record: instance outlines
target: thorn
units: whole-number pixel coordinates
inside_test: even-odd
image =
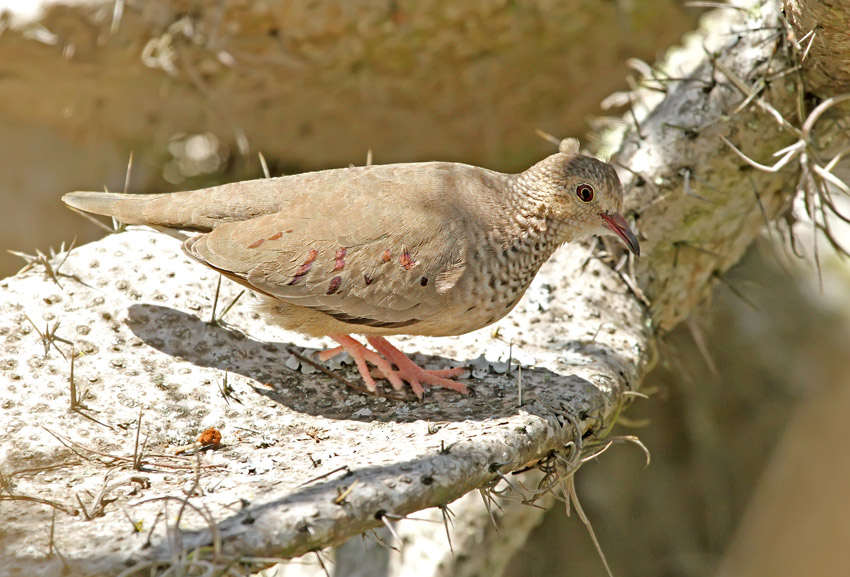
[[[327,577],[331,577],[331,576],[323,560],[322,559],[319,551],[312,551],[314,552],[319,563],[326,576]]]
[[[535,134],[542,139],[551,143],[556,146],[560,145],[561,140],[547,132],[546,132],[541,129],[535,129]]]
[[[73,351],[74,343],[57,335],[56,332],[58,329],[61,321],[55,322],[51,330],[49,323],[46,323],[44,333],[39,329],[28,315],[24,314],[24,316],[30,323],[39,336],[39,340],[42,344],[44,348],[44,357],[48,356],[51,345],[59,352],[63,359],[67,360],[67,357],[64,352],[60,349],[56,343],[58,341],[71,346]]]
[[[628,274],[625,272],[617,270],[617,273],[635,297],[648,309],[652,306],[651,302],[639,286],[637,282],[634,278],[634,260],[633,255],[628,254],[629,270]]]
[[[682,240],[674,241],[673,244],[678,247],[683,246],[689,248],[693,250],[713,257],[719,260],[723,260],[725,257],[720,254],[701,247],[690,242]]]
[[[69,410],[73,411],[77,410],[80,401],[77,396],[74,372],[74,362],[75,356],[73,346],[72,351],[70,363],[70,376],[69,381],[70,385],[69,389],[70,395],[70,403]]]
[[[125,176],[125,180],[123,192],[126,194],[128,193],[131,176],[134,155],[132,149],[129,156],[127,168]]]
[[[626,65],[633,70],[645,78],[650,78],[654,79],[655,77],[653,68],[646,62],[639,58],[633,57],[626,60]]]
[[[395,540],[400,546],[403,542],[400,536],[395,529],[385,513],[379,511],[377,518],[384,524],[391,534]],[[396,546],[391,546],[391,550],[400,551],[400,548]]]
[[[44,267],[46,275],[61,288],[58,278],[60,276],[69,276],[69,278],[77,278],[67,275],[61,275],[60,270],[67,260],[74,247],[76,241],[75,237],[62,261],[54,268],[49,259],[44,253],[37,249],[34,255],[7,249],[7,252],[22,259],[27,263],[17,274],[21,274],[26,272],[35,266],[40,265]],[[51,247],[50,252],[52,256],[51,258],[55,258],[56,254]],[[64,241],[60,249],[60,253],[64,251]]]
[[[334,500],[334,504],[342,505],[347,497],[350,495],[353,490],[359,483],[359,479],[355,479],[346,489],[339,493],[339,495]]]
[[[522,384],[522,368],[521,363],[518,367],[518,375],[517,379],[518,387],[518,407],[523,407],[523,400],[522,395],[523,391]]]
[[[439,506],[441,513],[446,533],[448,543],[450,547],[450,552],[454,555],[453,545],[449,528],[450,523],[453,527],[453,522],[451,518],[453,514],[446,504],[444,504]],[[489,507],[488,510],[489,513]],[[492,514],[491,517],[492,520]],[[498,533],[498,527],[497,530]]]
[[[228,380],[228,369],[226,368],[225,370],[223,383],[217,383],[219,391],[222,396],[227,404],[229,405],[229,401],[231,398],[239,404],[243,404],[241,400],[235,395],[233,387],[229,385]]]
[[[345,471],[347,476],[351,475],[351,471],[348,465],[343,465],[331,471],[306,481],[305,481],[295,487],[301,487],[305,486],[314,482],[328,477],[336,473],[341,471]],[[308,455],[308,456],[312,459],[312,455]]]
[[[137,421],[137,428],[135,440],[133,463],[133,470],[142,471],[143,461],[143,457],[144,445],[141,452],[139,449],[139,443],[142,418],[142,409],[140,406],[139,415]]]
[[[115,35],[118,31],[123,16],[124,6],[124,0],[115,0],[114,3],[112,19],[110,30],[111,35]]]
[[[223,317],[228,313],[246,291],[243,289],[240,293],[235,296],[230,302],[215,319],[215,323],[220,325],[223,321]]]
[[[716,365],[711,355],[702,331],[696,323],[693,316],[688,318],[687,323],[688,328],[699,351],[709,369],[715,378],[720,379],[720,375]]]
[[[716,202],[692,191],[690,185],[690,180],[691,172],[689,168],[685,168],[682,170],[683,174],[683,188],[686,195],[708,203],[716,205]]]
[[[271,178],[269,168],[265,158],[262,152],[258,150],[258,155],[264,177],[267,179]]]
[[[765,112],[774,118],[781,127],[799,137],[801,136],[801,130],[787,120],[770,104],[765,101],[761,98],[756,98],[755,103]],[[726,76],[729,81],[746,97],[753,94],[753,90],[728,68],[716,59],[713,59],[715,68]],[[724,141],[727,139],[721,136]]]
[[[60,252],[65,252],[65,255],[61,262],[55,267],[53,279],[56,284],[59,285],[58,278],[57,278],[60,274],[60,270],[64,265],[75,247],[76,239],[76,235],[72,240],[69,247],[67,251],[64,251],[64,242],[62,243],[62,247],[60,248]]]
[[[775,173],[785,167],[801,149],[802,145],[795,147],[788,151],[784,157],[783,157],[772,166],[763,165],[753,160],[742,152],[723,136],[719,138],[740,158],[749,165],[764,172]]]
[[[583,510],[579,501],[575,487],[574,476],[570,475],[567,482],[569,489],[569,497],[579,517],[588,530],[588,532],[604,566],[608,577],[614,577],[600,544],[599,543],[588,517]]]
[[[765,78],[765,83],[769,83],[773,82],[790,74],[802,70],[802,67],[799,65],[794,65],[773,74]]]
[[[811,136],[811,132],[820,117],[831,108],[850,99],[850,94],[843,94],[841,95],[828,98],[819,104],[809,115],[806,119],[801,129],[800,139],[808,143],[812,142]]]
[[[641,129],[636,113],[634,109],[634,104],[633,97],[631,91],[628,94],[629,107],[629,111],[635,125],[638,137],[640,140],[644,140],[646,138],[641,131]]]
[[[92,518],[89,514],[78,493],[75,493],[75,497],[80,508],[85,518],[85,520],[89,521],[93,519]]]
[[[493,463],[490,468],[492,472],[499,477],[507,484],[510,489],[514,491],[519,495],[523,496],[523,492],[518,489],[508,478],[507,476],[498,469],[499,464]]]
[[[622,168],[630,173],[640,180],[640,182],[644,184],[650,188],[655,195],[658,195],[660,191],[653,182],[642,174],[636,171],[630,167],[619,162],[614,161],[614,164],[619,167]]]
[[[129,521],[132,527],[133,533],[138,533],[142,532],[144,524],[141,520],[137,521],[133,520],[130,514],[125,507],[121,506],[121,510],[124,514],[125,518]]]
[[[216,319],[216,312],[217,304],[219,297],[222,280],[222,276],[223,275],[219,274],[213,302],[211,315],[209,323],[215,323]]]
[[[737,296],[755,311],[759,312],[760,310],[756,304],[748,298],[736,287],[729,280],[724,278],[722,274],[715,272],[713,276],[723,283],[731,292]]]
[[[766,213],[766,209],[764,208],[758,188],[754,178],[750,173],[749,178],[751,183],[754,196],[761,215],[764,225],[767,230],[769,242],[773,247],[773,236],[771,233],[771,229],[770,222]]]
[[[812,171],[817,175],[837,188],[843,193],[850,196],[850,187],[844,181],[840,179],[827,169],[813,162],[812,167]],[[829,199],[829,194],[828,189],[824,189],[824,194],[820,195],[824,198]],[[840,214],[837,211],[833,210],[836,214]]]
[[[370,530],[368,534],[369,534],[376,543],[383,548],[387,550],[395,550],[392,546],[385,542],[375,530]],[[365,533],[362,535],[365,537]]]
[[[803,41],[807,36],[811,35],[811,39],[810,39],[806,48],[801,58],[800,63],[804,62],[813,44],[813,42],[817,34],[816,30],[820,26],[818,25],[808,33],[799,41],[795,47],[799,45],[799,43]]]
[[[502,509],[495,500],[492,495],[492,491],[488,488],[484,487],[479,487],[479,491],[491,521],[498,535],[500,531],[495,519],[491,506],[492,503],[502,511]]]

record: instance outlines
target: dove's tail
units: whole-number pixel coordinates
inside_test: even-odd
[[[274,178],[232,183],[199,190],[168,193],[144,194],[134,194],[87,191],[69,192],[62,197],[63,202],[70,207],[83,211],[106,216],[111,216],[126,224],[138,224],[207,232],[224,223],[245,220],[281,210],[281,198],[285,198],[289,189],[297,190],[301,181],[294,177]]]
[[[146,225],[185,230],[208,232],[217,226],[229,220],[238,220],[242,215],[235,210],[232,214],[216,212],[215,203],[220,201],[219,197],[224,187],[172,193],[134,194],[87,191],[68,192],[62,198],[63,202],[70,207],[86,212],[113,217],[126,224]]]
[[[159,221],[155,213],[160,211],[153,210],[156,200],[168,196],[168,194],[153,194],[149,195],[129,194],[89,191],[78,191],[65,194],[62,198],[63,202],[70,207],[83,211],[100,215],[111,216],[127,224],[157,224],[169,227],[169,224]]]

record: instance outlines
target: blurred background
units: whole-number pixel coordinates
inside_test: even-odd
[[[0,195],[7,208],[0,213],[0,247],[25,252],[95,239],[104,232],[64,207],[58,199],[64,192],[84,188],[147,192],[172,191],[262,176],[258,153],[263,153],[273,175],[364,163],[370,149],[376,163],[434,160],[460,161],[505,171],[520,171],[553,150],[534,130],[579,138],[591,148],[602,117],[623,112],[601,110],[600,101],[627,86],[629,57],[651,62],[695,26],[700,11],[677,0],[323,0],[82,0],[59,2],[0,0]],[[816,274],[806,263],[781,261],[773,244],[762,240],[723,280],[689,323],[663,338],[660,363],[642,387],[652,398],[634,403],[617,432],[639,435],[652,452],[652,465],[644,470],[642,453],[624,445],[587,464],[578,475],[579,494],[616,575],[680,576],[810,574],[850,565],[848,517],[850,462],[841,446],[840,424],[850,409],[850,356],[847,343],[850,275],[845,263],[824,255],[825,295],[818,294]],[[604,574],[583,524],[556,506],[509,567],[508,576]],[[24,262],[7,252],[0,253],[1,276],[12,275]]]
[[[57,200],[68,190],[123,190],[129,154],[135,154],[129,187],[132,192],[172,191],[262,176],[257,152],[263,152],[273,175],[364,163],[370,148],[377,163],[443,160],[466,162],[504,171],[521,171],[553,150],[534,133],[537,128],[561,137],[586,135],[604,97],[626,86],[626,58],[652,60],[695,24],[697,12],[674,0],[595,1],[424,0],[415,2],[380,0],[330,0],[303,2],[276,0],[77,0],[73,1],[1,0],[6,9],[0,25],[0,152],[5,163],[0,175],[0,193],[18,209],[1,214],[0,246],[25,251],[69,241],[76,235],[81,243],[100,233]],[[22,264],[3,250],[0,269],[8,275]]]

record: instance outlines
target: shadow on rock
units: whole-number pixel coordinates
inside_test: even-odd
[[[435,420],[440,421],[493,419],[517,414],[521,410],[530,411],[529,402],[540,396],[548,408],[559,399],[578,394],[599,393],[591,383],[573,375],[563,375],[541,368],[523,371],[523,408],[518,407],[517,374],[489,375],[483,379],[464,380],[475,393],[468,396],[437,388],[426,392],[425,399],[420,403],[410,391],[395,392],[386,382],[379,381],[379,392],[393,396],[403,396],[406,400],[397,400],[363,394],[348,388],[340,381],[322,373],[305,374],[287,367],[286,362],[291,355],[289,343],[257,341],[234,329],[201,320],[195,316],[176,309],[150,304],[138,304],[130,306],[128,325],[132,332],[150,346],[170,356],[176,357],[197,366],[214,368],[247,377],[255,392],[298,412],[330,418],[369,421],[394,421]],[[363,384],[355,368],[338,369],[340,375],[358,385]],[[451,360],[433,356],[426,359],[448,366]],[[597,408],[589,404],[588,411],[593,412]]]

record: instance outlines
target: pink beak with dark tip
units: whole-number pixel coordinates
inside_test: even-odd
[[[610,214],[602,214],[603,225],[619,237],[627,247],[636,257],[640,257],[640,247],[637,239],[624,218],[619,213],[612,213]]]

